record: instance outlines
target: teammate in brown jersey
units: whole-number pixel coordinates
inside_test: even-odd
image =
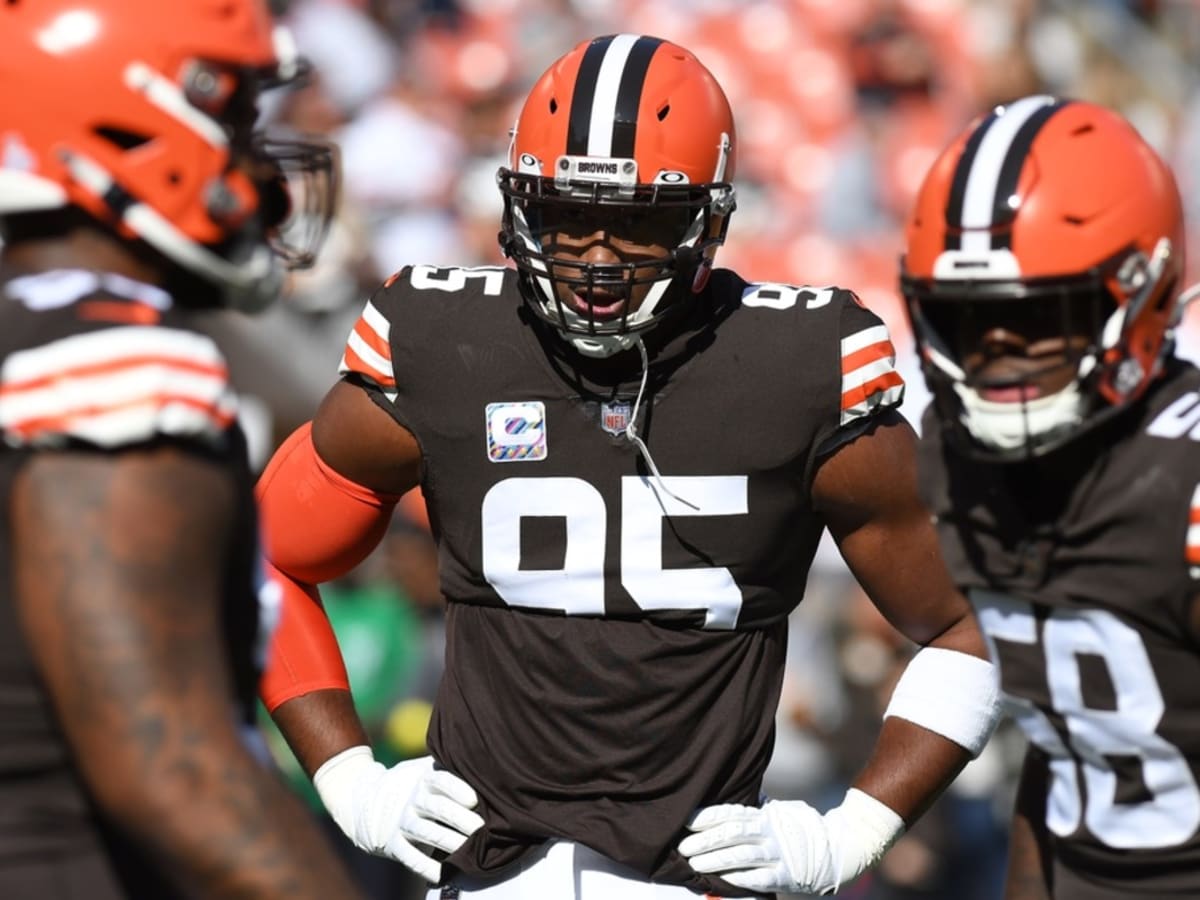
[[[514,268],[406,268],[374,294],[349,339],[341,374],[314,419],[279,450],[260,482],[269,557],[291,582],[264,698],[338,824],[364,850],[397,858],[445,890],[430,897],[678,898],[834,890],[873,864],[986,740],[994,723],[996,690],[982,635],[939,560],[928,515],[916,498],[914,434],[896,411],[903,390],[886,327],[846,290],[753,283],[711,265],[733,211],[736,138],[728,101],[710,73],[684,48],[652,37],[622,34],[584,42],[553,64],[532,88],[498,179],[505,203],[501,240]],[[922,648],[900,684],[872,758],[840,806],[827,812],[759,797],[783,672],[787,615],[799,602],[818,539],[826,527],[883,614]],[[428,735],[431,755],[385,770],[367,746],[314,585],[344,572],[374,548],[399,496],[420,483],[430,509],[448,607],[446,668]]]
[[[355,896],[355,888],[301,805],[263,762],[252,723],[266,627],[257,600],[270,598],[257,548],[253,484],[226,366],[214,343],[194,328],[197,307],[269,300],[281,280],[267,237],[283,239],[284,164],[296,163],[314,177],[310,224],[320,233],[328,213],[316,204],[321,174],[330,175],[328,148],[293,143],[281,159],[262,153],[253,125],[259,85],[295,73],[295,59],[278,51],[267,5],[259,0],[37,0],[0,3],[0,439],[0,896],[7,898],[335,898]],[[315,245],[288,244],[296,261],[315,253]]]
[[[1168,167],[1120,115],[1094,104],[1034,95],[1009,104],[972,123],[933,164],[908,227],[902,281],[933,400],[921,449],[921,481],[951,574],[975,605],[1000,674],[1003,693],[1030,742],[1014,816],[1007,896],[1013,900],[1200,896],[1200,453],[1200,370],[1174,357],[1172,333],[1182,310],[1184,232],[1179,193]]]

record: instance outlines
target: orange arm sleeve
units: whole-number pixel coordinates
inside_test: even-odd
[[[318,690],[333,689],[349,690],[348,676],[335,635],[323,608],[317,587],[293,580],[267,564],[267,575],[282,587],[279,621],[271,637],[266,664],[259,686],[259,696],[270,713],[287,700]]]
[[[315,584],[341,577],[363,561],[382,539],[400,495],[378,493],[337,473],[318,456],[311,439],[311,423],[304,424],[286,440],[272,458],[258,482],[257,488],[266,557],[275,567],[298,581]]]
[[[283,587],[279,623],[271,639],[268,661],[260,686],[260,697],[271,712],[286,700],[323,688],[348,689],[348,680],[341,654],[315,585],[348,573],[375,548],[384,534],[399,496],[372,491],[340,475],[321,460],[313,447],[310,422],[293,433],[276,452],[259,481],[257,488],[265,553],[270,566],[269,574]]]

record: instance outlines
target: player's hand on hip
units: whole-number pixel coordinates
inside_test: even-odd
[[[831,894],[874,864],[904,829],[902,818],[872,796],[851,788],[841,806],[822,814],[805,802],[768,800],[760,808],[730,804],[702,808],[687,825],[692,832],[677,847],[695,871],[715,875],[732,885],[759,892]]]
[[[453,854],[484,821],[474,810],[479,800],[474,790],[464,780],[447,771],[435,769],[431,756],[404,761],[388,769],[376,760],[367,746],[349,748],[326,761],[314,775],[313,782],[325,806],[336,823],[357,847],[371,854],[395,859],[434,885],[441,881],[441,862],[432,853]]]

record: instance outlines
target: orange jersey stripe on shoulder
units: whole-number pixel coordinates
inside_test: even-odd
[[[368,347],[385,359],[390,360],[391,356],[388,341],[378,334],[367,322],[363,316],[357,320],[353,330]]]
[[[342,371],[351,371],[362,375],[384,388],[395,388],[396,384],[394,377],[389,373],[385,373],[375,366],[368,363],[348,344],[344,352]]]
[[[212,404],[185,395],[155,394],[129,401],[104,405],[95,405],[78,408],[65,415],[30,419],[12,423],[11,431],[29,439],[45,433],[63,434],[70,433],[82,421],[141,407],[161,408],[168,405],[183,405],[200,412],[220,430],[228,428],[237,416]]]
[[[903,378],[899,373],[893,370],[883,374],[843,393],[841,405],[842,410],[848,410],[865,401],[874,394],[884,392],[892,388],[903,386]]]
[[[38,390],[68,379],[82,379],[94,376],[114,374],[124,370],[131,370],[142,366],[157,365],[184,372],[215,377],[226,381],[229,373],[224,365],[205,363],[185,358],[165,355],[129,355],[106,361],[66,368],[60,372],[22,381],[0,384],[0,396],[11,396],[24,392]]]
[[[894,358],[896,354],[891,340],[883,340],[847,354],[842,357],[842,370],[843,374],[851,372],[863,366],[880,359]]]
[[[161,321],[162,315],[160,311],[149,304],[134,302],[108,301],[93,300],[81,302],[77,307],[77,314],[82,320],[142,325],[156,325]]]
[[[395,382],[390,349],[390,323],[376,308],[372,302],[368,301],[348,337],[339,371],[344,374],[349,371],[361,374],[386,389],[395,387]]]

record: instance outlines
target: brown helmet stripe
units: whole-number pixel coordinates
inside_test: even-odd
[[[1011,223],[1016,212],[1010,200],[1016,191],[1022,169],[1036,135],[1055,112],[1068,103],[1049,96],[1039,95],[1024,98],[999,108],[980,124],[968,140],[955,171],[947,204],[945,250],[969,249],[978,251],[1011,247],[1011,233],[996,233],[997,228]]]
[[[632,158],[634,153],[638,115],[642,93],[651,59],[662,42],[660,38],[640,36],[630,51],[622,73],[616,99],[611,155],[615,157]]]
[[[1034,139],[1051,116],[1067,105],[1067,101],[1058,101],[1038,109],[1021,127],[1014,138],[1000,171],[993,207],[992,227],[1009,226],[1015,217],[1016,207],[1009,201],[1016,193],[1020,176]],[[1011,249],[1012,243],[1011,229],[1005,229],[993,235],[993,247]]]
[[[602,62],[613,40],[613,35],[596,38],[591,42],[584,54],[576,80],[570,107],[566,153],[570,155],[587,155],[588,148],[592,106]]]
[[[959,249],[962,224],[963,206],[968,176],[981,143],[988,130],[997,117],[997,113],[993,112],[972,132],[965,145],[956,167],[949,194],[946,211],[946,223],[945,250]]]

